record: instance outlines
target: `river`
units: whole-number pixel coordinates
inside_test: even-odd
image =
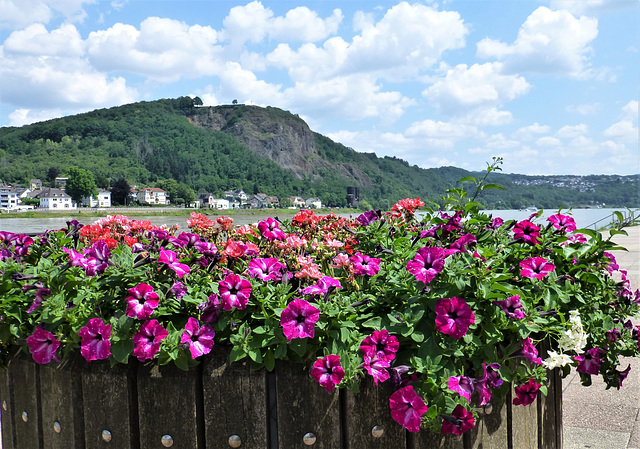
[[[65,228],[68,220],[75,219],[86,225],[94,222],[99,219],[94,217],[87,218],[77,215],[71,217],[31,218],[0,218],[0,231],[34,234],[50,230]],[[612,215],[614,211],[619,211],[628,216],[628,211],[621,209],[575,209],[570,212],[577,224],[578,228],[589,227],[602,227],[609,222],[608,218]],[[188,216],[138,216],[130,215],[131,219],[149,221],[155,225],[179,225],[182,230],[188,230],[187,222]],[[500,217],[506,220],[511,219],[522,220],[527,218],[534,212],[522,210],[487,210],[495,217]],[[264,215],[256,214],[240,214],[232,216],[235,225],[242,225],[257,222],[274,214],[265,211]],[[542,218],[545,219],[558,211],[549,209],[543,212]],[[338,214],[345,216],[353,215],[354,217],[358,214]]]

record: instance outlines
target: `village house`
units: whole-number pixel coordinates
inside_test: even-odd
[[[155,187],[147,187],[138,191],[137,196],[137,201],[141,204],[148,204],[167,205],[168,203],[165,191],[159,188]]]
[[[303,198],[298,196],[292,196],[294,197],[289,197],[289,201],[291,205],[291,208],[304,208],[305,206],[305,202]]]
[[[305,201],[305,206],[308,208],[313,208],[318,209],[322,208],[322,203],[320,199],[318,198],[310,198]]]
[[[247,200],[247,196],[245,192],[241,189],[237,189],[232,191],[224,191],[225,198],[229,200],[230,206],[233,208],[238,208],[242,206]]]
[[[61,189],[64,190],[68,181],[68,178],[66,177],[56,177],[54,183],[56,187]]]
[[[230,203],[228,199],[216,199],[214,198],[211,203],[211,207],[215,209],[230,209]]]
[[[98,195],[96,199],[92,196],[88,197],[83,197],[82,202],[83,206],[88,207],[111,207],[111,192],[107,190],[102,189],[98,189]]]
[[[73,209],[77,209],[76,203],[73,203],[72,198],[61,189],[53,188],[45,188],[38,193],[38,194],[34,196],[40,200],[39,208],[52,210]]]
[[[29,183],[29,188],[31,191],[40,190],[42,189],[42,181],[39,179],[31,179]]]

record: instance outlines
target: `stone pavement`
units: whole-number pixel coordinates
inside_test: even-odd
[[[573,371],[563,382],[563,449],[640,449],[640,358],[622,360],[620,368],[624,369],[630,363],[631,371],[620,390],[613,389],[605,390],[603,380],[594,378],[593,386],[588,387],[581,386],[579,376]],[[628,249],[628,252],[619,251],[613,252],[621,269],[627,270],[633,292],[640,287],[640,226],[625,229],[629,236],[614,236],[613,240]]]

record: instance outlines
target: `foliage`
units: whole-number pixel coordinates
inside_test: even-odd
[[[92,196],[97,199],[98,191],[92,173],[84,169],[73,166],[66,169],[66,175],[68,179],[66,183],[65,191],[77,204],[81,204],[83,198]]]
[[[503,222],[478,211],[473,198],[490,184],[475,178],[466,181],[477,187],[474,196],[461,189],[448,192],[443,200],[444,210],[426,207],[420,199],[400,200],[387,215],[373,209],[352,220],[300,210],[291,221],[264,220],[256,225],[234,228],[230,218],[220,217],[215,221],[193,212],[189,232],[179,233],[115,215],[86,226],[72,221],[67,228],[32,238],[8,233],[0,234],[3,247],[0,265],[0,337],[5,355],[15,345],[31,352],[37,363],[49,363],[79,349],[87,360],[107,358],[113,363],[127,363],[131,357],[189,369],[216,344],[232,346],[231,361],[246,360],[255,368],[273,370],[277,360],[291,360],[304,365],[327,391],[344,387],[357,391],[360,379],[372,375],[376,383],[391,382],[396,390],[390,398],[391,416],[413,432],[420,427],[459,434],[473,427],[475,407],[504,400],[511,386],[515,386],[515,404],[528,405],[544,387],[548,369],[577,370],[586,385],[593,375],[601,375],[608,387],[620,387],[629,370],[618,370],[619,356],[638,356],[638,330],[628,319],[639,311],[640,291],[631,292],[624,274],[609,251],[621,249],[597,231],[577,230],[570,216],[558,214],[536,225],[537,213],[528,220]],[[487,174],[498,169],[499,159],[489,166]]]
[[[128,182],[124,178],[120,178],[114,183],[111,189],[111,198],[113,203],[117,205],[127,205],[129,195],[131,188]]]

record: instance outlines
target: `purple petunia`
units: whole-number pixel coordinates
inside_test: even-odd
[[[214,340],[215,332],[213,328],[206,324],[200,326],[196,318],[190,317],[181,336],[181,342],[186,345],[189,349],[192,359],[195,359],[200,356],[208,354],[214,345]]]
[[[269,281],[279,281],[282,279],[283,271],[286,267],[286,265],[280,262],[277,258],[272,257],[270,258],[256,258],[249,261],[248,268],[248,272],[251,277],[257,277],[261,280],[266,282]]]
[[[377,258],[373,258],[367,255],[358,252],[351,256],[350,260],[353,265],[354,274],[361,276],[373,276],[379,272],[381,259]]]
[[[133,355],[135,356],[141,361],[149,360],[154,358],[159,349],[160,344],[164,338],[168,337],[168,332],[157,320],[153,319],[143,323],[137,333],[134,334],[132,338],[134,345]]]
[[[180,279],[191,271],[188,265],[180,263],[175,252],[169,250],[161,249],[160,251],[160,255],[157,262],[165,264],[177,274]]]
[[[599,375],[600,367],[603,361],[602,357],[606,354],[604,350],[596,347],[590,349],[585,353],[575,356],[574,359],[579,362],[576,371],[582,373],[593,375]]]
[[[38,288],[35,294],[35,297],[33,302],[29,309],[27,311],[29,314],[33,312],[39,307],[40,307],[44,299],[44,297],[49,296],[51,295],[51,291],[49,289],[45,288]]]
[[[410,385],[394,392],[390,397],[390,403],[391,415],[394,420],[411,432],[419,432],[421,423],[421,417],[429,410],[422,398],[414,391],[413,386]]]
[[[512,355],[514,357],[520,356],[525,358],[532,363],[537,364],[542,364],[542,359],[538,356],[538,352],[534,345],[529,337],[522,339],[523,348]]]
[[[345,374],[340,362],[340,356],[336,355],[328,355],[315,361],[311,370],[310,374],[327,392],[331,392],[342,380]]]
[[[201,312],[200,318],[202,322],[207,323],[213,323],[217,322],[221,310],[219,296],[214,293],[208,297],[207,301],[200,304],[197,307]]]
[[[540,257],[529,257],[520,262],[520,267],[522,268],[520,272],[521,276],[531,278],[541,279],[545,277],[555,270],[555,266],[549,262],[545,259]]]
[[[320,311],[305,300],[301,299],[293,299],[281,313],[281,325],[283,328],[283,332],[288,341],[290,341],[295,338],[314,337],[314,330],[315,324],[318,320]]]
[[[381,214],[381,210],[370,210],[368,211],[363,213],[356,218],[356,219],[362,226],[366,226],[380,219]]]
[[[519,295],[515,295],[510,297],[505,300],[497,300],[492,302],[492,304],[497,306],[510,318],[519,320],[525,317],[522,304]]]
[[[29,347],[34,361],[39,364],[48,364],[53,359],[59,362],[56,352],[60,345],[60,343],[56,338],[54,334],[40,327],[37,327],[33,334],[27,338],[27,344]]]
[[[436,315],[436,330],[444,333],[456,339],[459,339],[466,334],[470,325],[475,323],[475,315],[467,303],[462,298],[453,297],[438,300],[435,307]]]
[[[469,411],[463,406],[459,404],[454,409],[451,415],[442,415],[443,421],[441,430],[441,434],[450,434],[461,435],[471,429],[475,426],[475,419],[473,413]]]
[[[155,293],[153,287],[144,283],[140,283],[135,288],[128,289],[129,295],[126,299],[127,304],[126,315],[140,320],[144,320],[148,318],[158,306],[159,302],[159,297],[157,293]]]
[[[431,282],[435,277],[439,273],[443,270],[447,253],[443,248],[435,247],[423,247],[418,250],[413,260],[408,262],[406,268],[409,272],[415,276],[417,280],[426,283]]]
[[[105,324],[100,318],[93,318],[77,333],[81,338],[81,355],[88,361],[108,359],[111,355],[111,344],[109,339],[111,335],[111,324]]]
[[[252,291],[251,283],[247,280],[235,274],[230,274],[218,283],[218,289],[222,304],[223,311],[231,311],[234,307],[240,310],[245,309]]]

